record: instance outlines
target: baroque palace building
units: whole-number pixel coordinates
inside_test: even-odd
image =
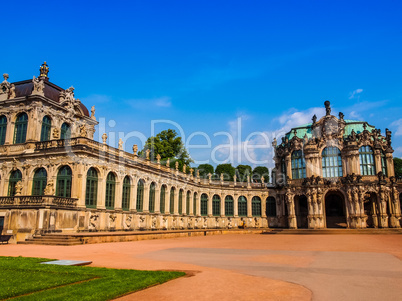
[[[13,241],[22,241],[35,235],[56,232],[72,233],[98,231],[174,230],[187,229],[228,229],[240,227],[259,228],[278,227],[322,229],[328,227],[368,228],[400,228],[402,184],[394,178],[391,132],[387,130],[384,137],[379,130],[365,122],[348,120],[340,113],[338,118],[332,115],[329,101],[325,102],[326,114],[319,121],[315,115],[311,124],[295,128],[285,135],[280,144],[274,141],[276,167],[273,172],[273,184],[242,182],[231,182],[200,177],[198,173],[181,171],[169,167],[169,162],[150,161],[148,152],[144,159],[137,155],[138,147],[134,144],[132,153],[124,152],[122,140],[116,149],[107,145],[107,134],[102,134],[103,144],[93,140],[96,125],[95,108],[90,111],[75,97],[73,86],[65,90],[50,82],[48,76],[49,69],[46,62],[41,66],[39,78],[9,84],[6,73],[0,86],[0,228],[3,234],[13,235]]]

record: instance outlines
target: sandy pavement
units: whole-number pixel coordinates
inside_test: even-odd
[[[93,261],[93,266],[155,270],[182,270],[188,272],[188,276],[123,297],[118,300],[209,300],[214,297],[220,300],[290,300],[395,300],[402,295],[402,235],[261,235],[257,234],[241,235],[223,235],[113,243],[71,246],[15,245],[0,245],[0,256],[24,256]]]

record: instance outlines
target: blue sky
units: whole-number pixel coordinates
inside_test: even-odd
[[[272,149],[264,147],[275,135],[279,135],[291,127],[309,122],[314,112],[320,117],[324,114],[323,101],[330,100],[335,113],[342,111],[347,119],[365,120],[381,129],[390,128],[393,133],[393,145],[396,156],[402,157],[402,59],[402,4],[398,1],[116,1],[21,1],[17,2],[8,1],[2,4],[2,16],[3,32],[0,53],[0,72],[10,73],[10,81],[24,80],[38,74],[38,66],[46,59],[50,67],[49,79],[63,88],[76,87],[75,94],[87,107],[96,106],[96,115],[101,124],[96,137],[104,131],[109,132],[109,144],[116,145],[119,135],[124,138],[126,151],[135,143],[141,144],[141,137],[149,137],[156,122],[155,132],[171,127],[173,123],[159,122],[154,120],[168,120],[177,124],[177,129],[190,145],[201,144],[205,147],[190,147],[190,154],[199,163],[209,162],[215,165],[229,160],[235,165],[242,163],[272,166]],[[254,149],[248,158],[242,153],[246,142],[262,145],[260,149]],[[233,137],[233,148],[226,147],[231,140],[226,133]]]

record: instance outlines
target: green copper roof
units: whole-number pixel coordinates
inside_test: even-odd
[[[354,130],[356,134],[363,132],[364,128],[363,126],[366,122],[362,121],[352,120],[344,120],[346,124],[344,133],[344,137],[346,137],[350,135],[352,131],[353,130]],[[293,138],[294,134],[294,130],[296,129],[297,133],[297,137],[302,139],[307,134],[308,138],[312,137],[311,130],[312,123],[309,123],[298,127],[292,128],[290,132],[289,132],[285,135],[289,140]],[[375,127],[368,124],[367,125],[367,130],[371,132]]]

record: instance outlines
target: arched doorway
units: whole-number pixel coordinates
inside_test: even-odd
[[[297,223],[297,227],[300,228],[308,228],[308,209],[307,198],[304,194],[299,196],[295,196],[294,198],[295,202],[295,206]]]
[[[345,203],[343,195],[339,192],[329,192],[325,198],[325,202],[326,222],[327,228],[346,228],[347,226],[346,218]]]

